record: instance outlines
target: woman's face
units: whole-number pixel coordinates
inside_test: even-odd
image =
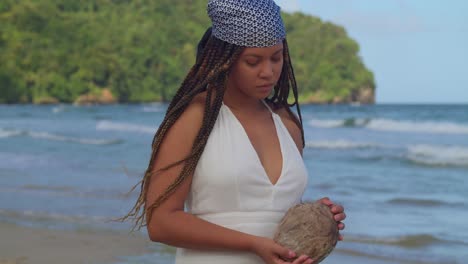
[[[227,84],[227,93],[236,93],[239,95],[259,99],[263,99],[269,96],[278,81],[281,74],[283,63],[283,44],[282,42],[274,46],[261,48],[245,48],[231,70],[228,77]]]

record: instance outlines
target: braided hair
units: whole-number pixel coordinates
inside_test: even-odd
[[[211,27],[205,33],[198,45],[195,65],[190,70],[168,107],[165,117],[155,135],[152,142],[152,152],[149,164],[142,180],[132,188],[132,192],[139,184],[141,189],[139,196],[135,204],[128,214],[119,220],[124,221],[131,217],[134,221],[133,229],[139,229],[147,225],[151,218],[153,209],[158,208],[177,188],[188,176],[192,175],[202,154],[210,134],[213,128],[222,104],[225,90],[225,81],[230,70],[245,48],[218,39],[211,34]],[[194,141],[190,154],[183,159],[158,170],[154,170],[155,158],[167,132],[182,114],[195,96],[206,91],[206,98],[202,125]],[[301,131],[303,144],[304,146],[304,134],[302,124],[302,118],[298,102],[298,93],[293,69],[291,63],[286,40],[283,40],[284,48],[283,52],[284,60],[282,71],[278,82],[271,97],[265,99],[277,109],[284,107]],[[146,202],[150,179],[154,175],[183,163],[183,169],[175,180],[149,207]],[[292,87],[294,100],[293,104],[288,104],[289,91]],[[296,105],[299,120],[289,108]]]

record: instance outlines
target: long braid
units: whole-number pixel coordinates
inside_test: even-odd
[[[189,72],[169,105],[165,117],[152,140],[152,151],[149,163],[143,179],[133,187],[132,192],[139,184],[141,187],[140,194],[135,204],[128,214],[119,220],[124,221],[130,218],[135,219],[133,229],[144,227],[151,219],[153,209],[158,208],[178,187],[187,177],[193,173],[202,154],[215,123],[223,101],[226,77],[228,72],[242,52],[243,48],[211,37],[211,30],[208,29],[199,44],[196,62]],[[202,125],[196,137],[190,154],[183,159],[158,170],[154,171],[154,161],[167,132],[178,119],[196,95],[205,91],[207,92]],[[297,87],[286,41],[284,39],[284,62],[282,72],[273,94],[268,100],[276,107],[284,107],[288,112],[301,130],[303,142],[304,142],[304,133],[302,123],[302,118],[298,102]],[[181,172],[171,185],[150,205],[146,207],[146,200],[151,176],[183,163],[184,164]],[[294,104],[288,105],[288,99],[290,88],[292,88],[294,96]],[[299,116],[299,121],[289,108],[296,105]]]
[[[298,92],[296,80],[293,68],[291,61],[291,58],[290,58],[288,45],[286,39],[284,41],[284,49],[285,53],[284,57],[286,61],[285,65],[288,67],[288,77],[287,79],[291,84],[294,97],[294,103],[289,105],[286,108],[291,116],[295,118],[292,119],[297,123],[295,124],[301,129],[302,143],[302,147],[305,147],[305,141],[303,125],[302,116],[298,100]],[[299,120],[296,118],[290,109],[293,106],[296,105],[297,113],[299,117]]]
[[[132,188],[132,190],[139,185],[141,186],[140,194],[135,204],[128,214],[119,220],[124,221],[129,218],[134,218],[135,222],[134,229],[144,227],[151,217],[153,209],[156,208],[166,200],[187,177],[193,173],[215,123],[217,117],[221,107],[225,86],[225,77],[233,64],[240,55],[242,48],[217,39],[211,36],[206,43],[200,58],[191,69],[168,107],[165,117],[160,126],[153,139],[152,146],[152,152],[148,167],[142,180]],[[163,140],[168,131],[185,110],[195,96],[207,90],[204,115],[201,127],[196,137],[190,154],[182,160],[176,162],[158,170],[154,170],[154,161]],[[150,206],[146,207],[146,198],[149,186],[149,182],[152,175],[159,173],[182,163],[184,164],[181,172],[175,180]],[[211,100],[214,94],[215,99]]]
[[[303,127],[302,116],[298,100],[298,92],[297,85],[291,60],[288,46],[286,38],[283,42],[283,55],[284,61],[282,71],[279,79],[277,84],[274,88],[274,94],[267,100],[270,102],[277,108],[285,108],[292,119],[301,130],[302,144],[304,148],[305,144],[304,132]],[[294,101],[291,105],[288,102],[290,89],[293,91]],[[294,106],[295,104],[299,118],[297,118],[291,110],[290,107]]]

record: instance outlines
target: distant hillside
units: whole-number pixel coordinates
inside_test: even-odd
[[[193,64],[198,41],[210,23],[206,10],[206,1],[142,0],[88,0],[84,1],[64,0],[1,0],[0,8],[0,103],[48,103],[65,102],[96,103],[165,101],[170,100],[189,69]],[[296,13],[283,15],[287,27],[288,39],[302,102],[331,103],[342,103],[354,101],[373,104],[375,85],[373,74],[367,69],[358,55],[359,45],[349,38],[342,27],[321,21],[314,17]]]

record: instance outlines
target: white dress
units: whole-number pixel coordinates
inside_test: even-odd
[[[228,107],[223,104],[214,127],[209,137],[207,144],[194,172],[191,188],[186,203],[186,208],[188,212],[204,220],[235,230],[259,236],[272,238],[279,222],[289,207],[300,202],[304,191],[307,185],[307,172],[302,158],[295,143],[278,115],[265,104],[272,114],[278,137],[283,158],[282,172],[276,184],[272,184],[265,170],[242,125]],[[178,248],[176,252],[176,264],[201,264],[212,263],[235,264],[263,264],[262,259],[253,253],[234,251],[204,251]]]

